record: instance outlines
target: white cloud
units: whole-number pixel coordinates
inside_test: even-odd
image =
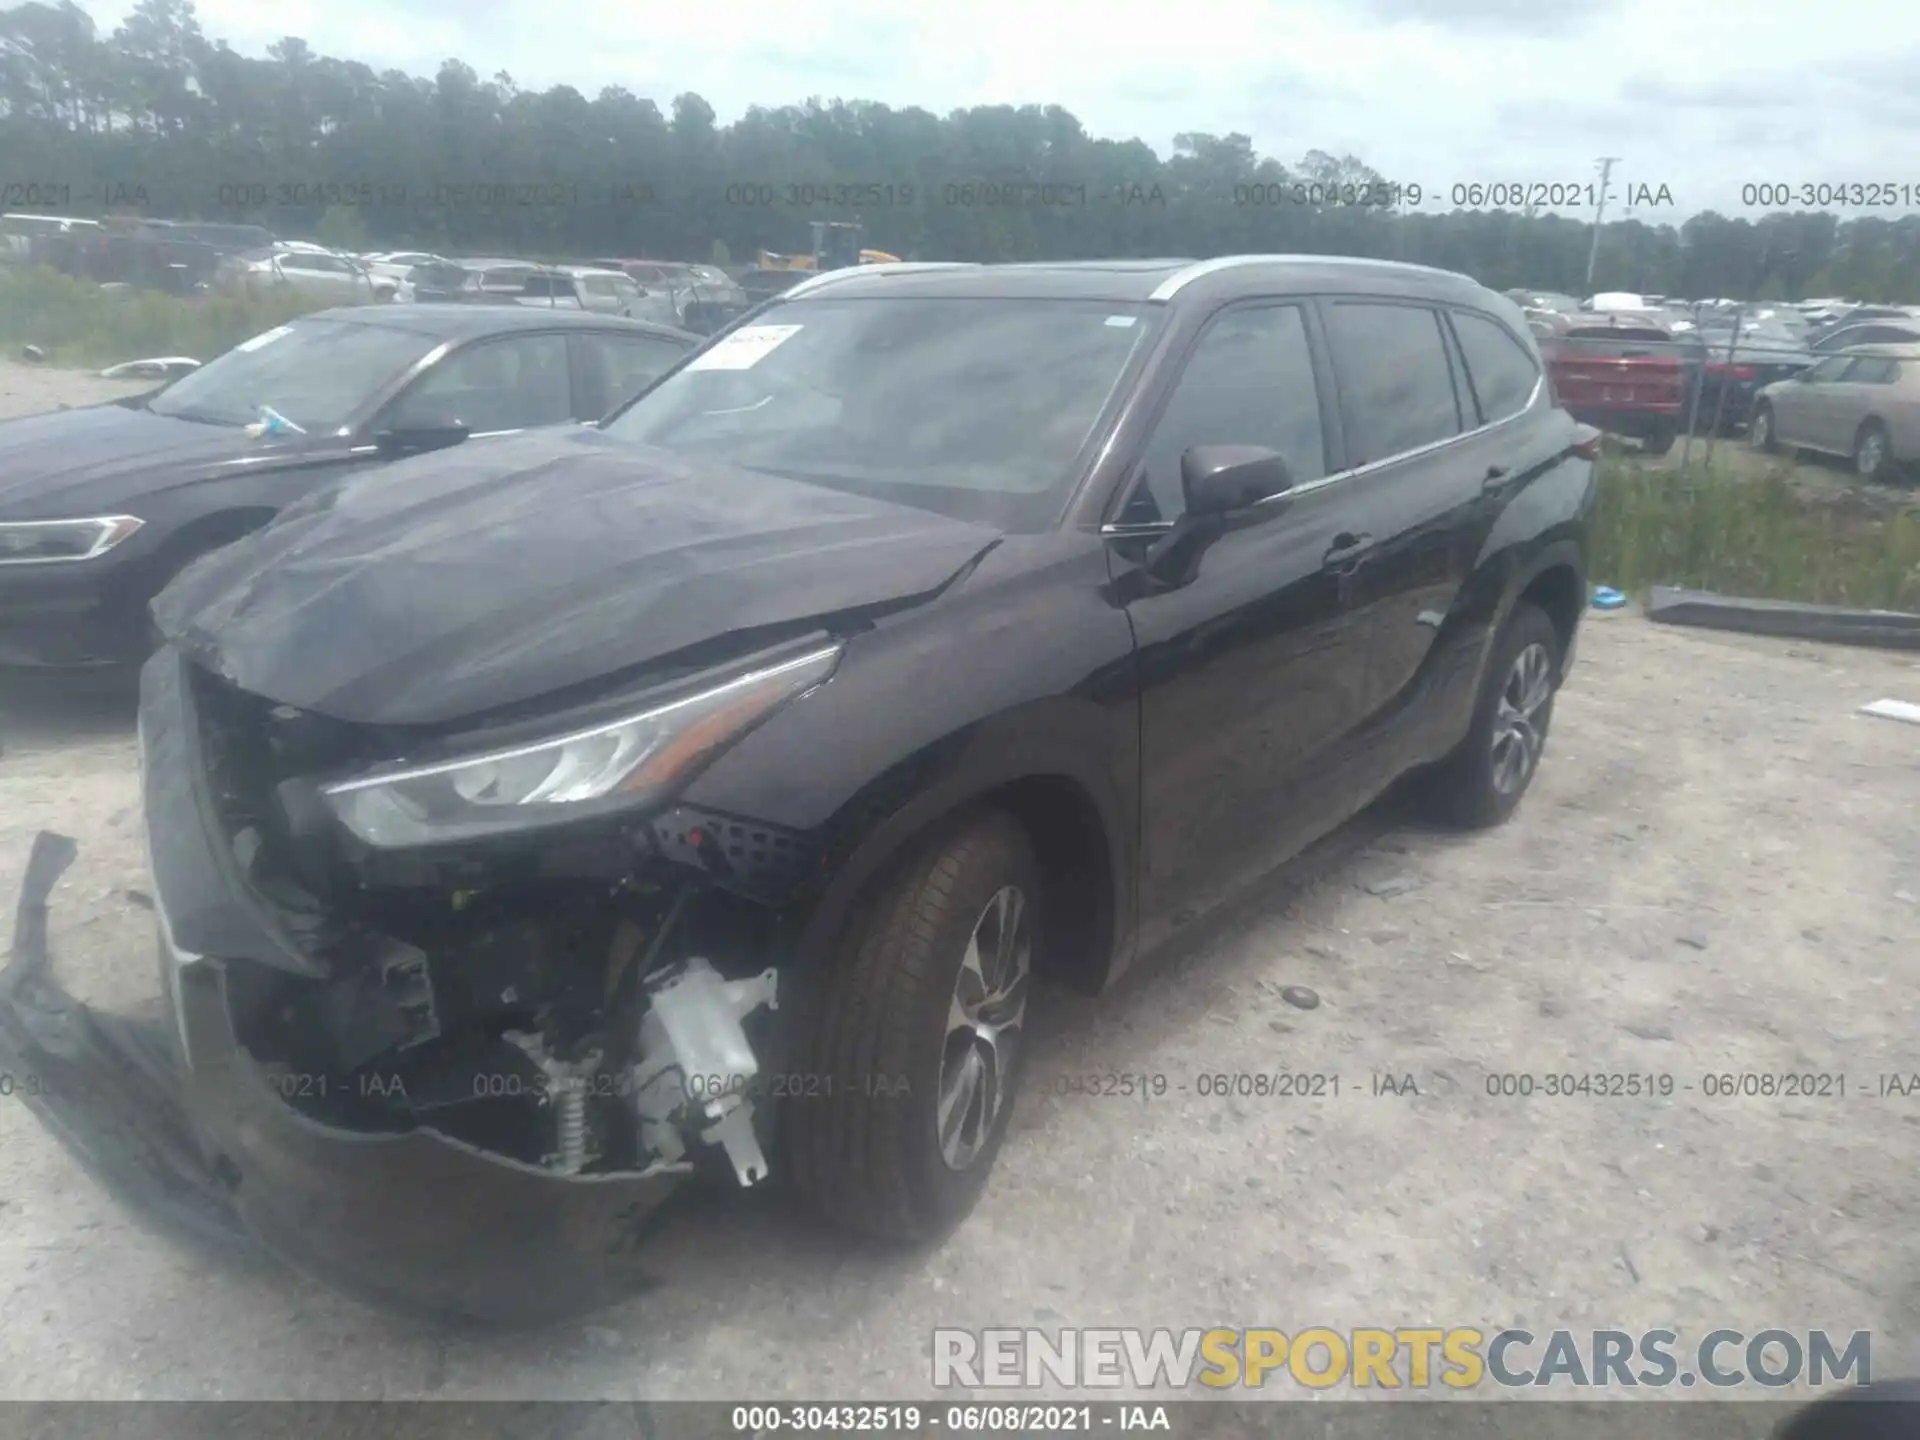
[[[1143,139],[1165,154],[1178,131],[1249,132],[1259,150],[1290,161],[1311,148],[1355,154],[1386,175],[1445,193],[1454,182],[1588,182],[1599,154],[1619,155],[1615,185],[1668,185],[1679,204],[1646,219],[1677,219],[1705,207],[1738,213],[1743,182],[1885,180],[1920,187],[1908,140],[1920,108],[1910,77],[1920,65],[1920,8],[1887,0],[1855,0],[1839,25],[1828,10],[1791,0],[1680,6],[1661,0],[1185,0],[1177,6],[1117,0],[1103,7],[996,0],[902,8],[879,0],[841,0],[830,7],[797,10],[789,0],[740,0],[727,6],[636,6],[629,0],[585,0],[564,10],[512,0],[199,0],[203,29],[248,54],[295,33],[319,52],[425,75],[457,57],[485,76],[506,69],[524,89],[567,82],[589,95],[617,83],[666,107],[676,92],[703,95],[725,122],[751,104],[787,104],[818,94],[945,110],[969,104],[1053,102],[1067,107],[1097,136]],[[124,4],[92,0],[91,11],[109,29],[126,10]]]

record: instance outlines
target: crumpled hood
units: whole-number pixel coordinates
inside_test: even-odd
[[[241,429],[176,420],[114,402],[0,422],[0,520],[55,518],[123,511],[140,498],[210,466],[246,455],[260,445]]]
[[[187,569],[154,604],[162,633],[241,688],[281,703],[358,723],[426,726],[466,718],[616,673],[733,632],[931,594],[997,541],[998,530],[757,472],[701,464],[580,428],[473,442],[372,471],[295,504],[265,529]]]

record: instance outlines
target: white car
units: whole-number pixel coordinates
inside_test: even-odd
[[[390,301],[399,285],[391,278],[373,275],[358,258],[306,242],[282,241],[269,250],[254,251],[232,258],[222,266],[221,278],[225,287],[251,289],[272,285],[286,286],[335,304],[347,305]]]
[[[632,317],[640,315],[646,309],[647,293],[626,274],[613,270],[582,266],[556,266],[531,271],[526,276],[518,303],[526,306],[568,308]],[[645,317],[663,323],[676,323],[649,312]]]
[[[419,265],[448,263],[442,257],[428,252],[377,252],[359,257],[371,274],[377,278],[391,279],[399,287],[410,270]]]

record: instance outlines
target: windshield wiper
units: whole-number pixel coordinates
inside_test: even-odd
[[[211,414],[189,408],[155,409],[150,401],[144,406],[151,413],[167,418],[174,418],[189,422],[218,426],[224,428],[239,428],[244,422],[233,418]]]

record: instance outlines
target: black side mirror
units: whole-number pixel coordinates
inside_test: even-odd
[[[471,435],[470,426],[458,423],[442,425],[403,426],[376,432],[374,442],[381,454],[390,458],[448,448],[463,442]]]
[[[1264,447],[1237,445],[1205,445],[1188,448],[1181,457],[1181,479],[1187,514],[1198,517],[1223,515],[1246,508],[1291,489],[1295,482],[1282,455]]]

